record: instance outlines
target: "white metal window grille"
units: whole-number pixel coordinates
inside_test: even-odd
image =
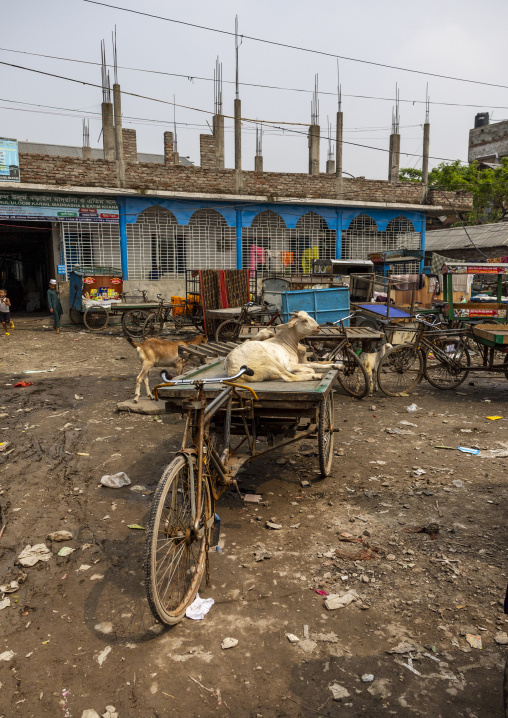
[[[121,268],[121,260],[119,228],[117,224],[109,223],[64,222],[62,226],[62,241],[63,257],[67,270],[66,279],[68,279],[68,273],[76,266],[109,266],[117,268]]]
[[[186,227],[179,226],[173,213],[157,205],[142,211],[138,216],[136,223],[127,225],[127,247],[129,279],[156,280],[162,278],[175,278],[184,275],[186,266]]]
[[[258,271],[258,278],[275,274],[291,276],[297,274],[308,274],[312,270],[312,258],[334,258],[336,231],[329,230],[326,221],[318,214],[311,212],[304,215],[298,220],[295,229],[288,229],[282,217],[272,210],[266,210],[255,217],[250,228],[243,228],[242,233],[242,267]]]
[[[200,209],[193,214],[189,222],[187,236],[187,269],[236,269],[236,228],[228,226],[223,216],[215,210],[209,209]]]
[[[383,252],[402,248],[419,249],[421,244],[421,234],[415,231],[414,227],[410,220],[402,216],[398,216],[389,222],[385,231],[381,232],[372,218],[367,215],[363,214],[353,219],[348,229],[342,232],[342,258],[347,260],[352,259],[368,259],[369,253]],[[419,271],[419,262],[409,262],[391,266],[390,273],[415,273]]]

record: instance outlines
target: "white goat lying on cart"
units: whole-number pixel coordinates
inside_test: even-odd
[[[229,375],[237,374],[241,366],[246,365],[254,371],[253,377],[244,375],[243,379],[253,382],[276,380],[281,380],[288,382],[308,381],[322,378],[330,369],[340,367],[332,362],[305,362],[305,348],[298,343],[305,337],[319,332],[319,324],[304,311],[295,312],[290,321],[282,327],[278,327],[276,335],[262,341],[252,341],[246,342],[232,350],[225,360],[225,365]]]

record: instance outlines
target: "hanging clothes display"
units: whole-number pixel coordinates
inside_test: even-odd
[[[303,252],[301,261],[303,274],[307,275],[311,273],[312,267],[312,259],[319,259],[319,248],[316,246],[305,249]]]
[[[283,266],[286,268],[294,264],[294,252],[282,251],[281,250],[280,255],[281,261]]]
[[[259,264],[264,265],[265,263],[265,249],[256,245],[251,245],[249,249],[249,268],[251,271],[255,271]]]

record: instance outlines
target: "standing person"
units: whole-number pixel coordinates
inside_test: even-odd
[[[59,297],[59,292],[56,288],[57,284],[55,279],[51,279],[49,283],[49,287],[47,291],[47,299],[49,311],[52,316],[55,332],[60,334],[60,318],[63,312]]]
[[[7,296],[7,291],[4,289],[0,289],[0,321],[4,327],[5,337],[10,335],[9,329],[14,328],[14,324],[11,322],[10,315],[11,303]]]

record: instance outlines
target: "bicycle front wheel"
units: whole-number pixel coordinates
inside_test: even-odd
[[[156,313],[151,313],[146,319],[143,325],[142,330],[142,335],[143,339],[154,337],[158,336],[161,333],[164,326],[164,321],[160,319]]]
[[[424,376],[434,387],[444,390],[448,390],[456,388],[464,382],[469,373],[468,368],[471,364],[470,356],[466,347],[461,344],[458,340],[443,338],[435,341],[434,344],[438,350],[435,353],[430,346],[427,350],[425,356],[425,367]],[[440,357],[439,350],[445,353],[447,358]]]
[[[198,509],[199,529],[195,530],[192,515],[192,507],[196,500],[198,475],[196,457],[191,457],[194,480],[192,482],[189,463],[186,457],[177,456],[164,471],[154,496],[148,520],[145,549],[145,583],[150,610],[158,620],[168,625],[175,625],[184,617],[186,608],[192,603],[199,589],[205,569],[212,514],[212,503],[208,483],[203,476],[201,505]]]
[[[402,344],[394,347],[385,354],[378,367],[378,385],[381,390],[389,396],[396,396],[402,393],[407,393],[420,381],[424,368],[424,361],[421,352],[412,344]]]
[[[122,313],[122,327],[125,334],[133,339],[141,339],[143,336],[143,326],[150,313],[149,311],[141,309],[131,309]]]
[[[235,342],[238,336],[240,326],[238,321],[234,320],[226,320],[217,327],[215,334],[215,342]]]
[[[322,476],[326,478],[330,474],[333,458],[334,432],[334,411],[333,392],[331,392],[321,401],[318,424],[318,447],[319,465]]]
[[[335,356],[334,361],[340,362],[344,365],[339,371],[337,377],[339,383],[346,392],[357,399],[362,399],[369,393],[369,380],[364,366],[355,353],[350,349],[344,349]]]

